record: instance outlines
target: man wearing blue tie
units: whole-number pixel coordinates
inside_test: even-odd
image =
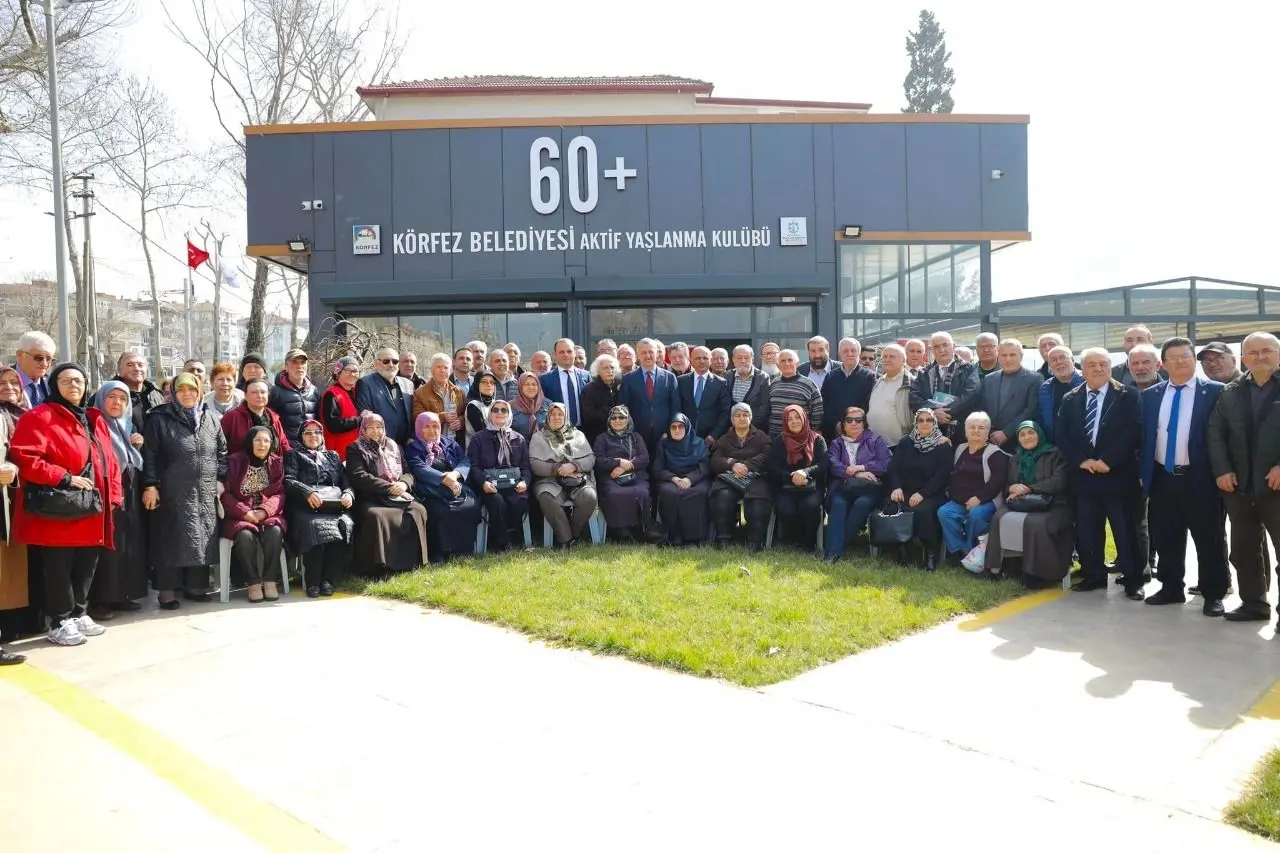
[[[1195,351],[1189,338],[1175,337],[1164,342],[1160,357],[1169,378],[1142,392],[1143,427],[1140,464],[1141,484],[1150,501],[1151,539],[1160,556],[1161,589],[1146,599],[1147,605],[1185,604],[1184,578],[1187,533],[1195,545],[1204,616],[1224,616],[1223,600],[1229,581],[1225,557],[1221,502],[1211,467],[1207,433],[1209,417],[1224,387],[1222,383],[1197,377]]]
[[[627,407],[633,418],[635,432],[641,436],[652,459],[656,449],[656,442],[666,431],[673,417],[681,411],[676,378],[672,373],[658,366],[658,346],[656,341],[646,338],[637,343],[637,368],[623,376],[618,402]]]
[[[691,371],[677,378],[681,411],[691,420],[696,438],[703,440],[710,448],[728,430],[730,409],[732,405],[731,393],[725,380],[711,371],[710,366],[711,361],[710,350],[703,346],[696,346],[690,352]]]
[[[47,334],[36,331],[29,331],[21,336],[18,342],[15,365],[28,403],[34,408],[46,401],[49,391],[46,377],[53,365],[56,348],[55,342]]]
[[[587,371],[574,366],[575,344],[571,339],[564,338],[555,342],[554,353],[556,367],[539,378],[545,396],[549,401],[562,403],[566,405],[571,423],[576,427],[581,425],[580,406],[580,393],[590,381],[590,375]]]

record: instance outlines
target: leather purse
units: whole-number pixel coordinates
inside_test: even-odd
[[[322,500],[320,507],[315,507],[312,511],[318,514],[337,514],[346,511],[341,502],[342,496],[342,490],[336,486],[319,486],[312,492]]]
[[[914,513],[910,510],[904,510],[901,503],[896,503],[897,511],[890,515],[878,510],[872,513],[868,519],[870,543],[874,545],[881,546],[901,545],[910,542],[914,535]]]
[[[483,468],[485,480],[494,484],[499,491],[504,491],[514,489],[521,479],[520,469],[516,467]]]
[[[581,488],[586,482],[586,477],[580,474],[571,476],[561,476],[556,478],[559,485],[563,488],[571,490]]]
[[[1008,499],[1006,505],[1010,511],[1028,513],[1046,512],[1053,507],[1053,495],[1030,493],[1026,495]]]
[[[745,493],[759,476],[756,472],[750,472],[746,475],[741,477],[735,474],[731,471],[727,471],[717,475],[717,479],[729,485],[741,493]]]
[[[616,485],[630,485],[635,483],[636,479],[636,474],[634,470],[630,471],[627,471],[612,480]]]
[[[24,485],[23,498],[23,507],[26,512],[39,516],[63,520],[72,520],[100,515],[105,511],[101,494],[96,488],[86,490],[72,487],[50,486],[29,483]],[[93,465],[90,461],[79,475],[92,481],[94,477]]]

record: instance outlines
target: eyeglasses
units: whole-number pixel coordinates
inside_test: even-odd
[[[61,385],[80,386],[84,386],[87,381],[83,378],[60,376],[57,381],[57,384]]]
[[[344,368],[341,372],[342,375],[358,375],[360,371],[358,368]]]
[[[321,430],[309,429],[311,430],[306,430],[301,433],[304,436],[323,436],[323,432]]]
[[[934,419],[925,417],[927,418],[919,418],[915,419],[915,423],[919,424],[924,423],[934,423]]]
[[[628,417],[624,415],[612,415],[608,420],[615,421],[624,421],[628,420]]]
[[[34,353],[29,351],[23,351],[23,353],[33,360],[42,364],[51,364],[54,360],[52,355]]]
[[[380,363],[384,365],[398,365],[400,360],[396,359],[381,359]]]
[[[857,416],[848,416],[844,418],[844,423],[865,423],[865,418]]]

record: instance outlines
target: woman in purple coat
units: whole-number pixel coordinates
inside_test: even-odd
[[[468,480],[488,513],[490,540],[499,552],[510,548],[529,506],[528,491],[533,478],[528,456],[528,447],[524,437],[511,428],[511,409],[508,401],[495,399],[490,406],[485,428],[468,440],[466,450],[471,467]]]
[[[882,501],[891,454],[886,442],[876,433],[866,428],[866,416],[863,409],[849,406],[839,426],[839,435],[832,441],[828,454],[829,463],[828,512],[824,560],[829,563],[835,562],[842,554],[849,537],[856,537],[866,523],[870,514]]]
[[[232,541],[232,558],[248,581],[248,599],[253,603],[278,600],[277,584],[280,580],[281,560],[285,522],[283,513],[284,497],[283,458],[273,451],[275,437],[270,427],[255,426],[249,429],[244,450],[231,455],[221,501],[224,510],[223,537]]]

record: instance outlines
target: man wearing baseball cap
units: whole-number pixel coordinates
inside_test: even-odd
[[[270,394],[268,407],[279,416],[283,430],[291,440],[295,439],[306,421],[317,417],[320,392],[307,376],[308,357],[306,352],[299,348],[292,348],[285,354],[285,369],[276,376]]]
[[[1238,367],[1235,355],[1225,343],[1219,341],[1215,341],[1207,344],[1201,349],[1197,356],[1206,376],[1210,379],[1226,384],[1241,378],[1242,374]]]

